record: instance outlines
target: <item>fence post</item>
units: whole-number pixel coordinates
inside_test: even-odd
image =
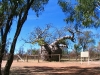
[[[19,60],[17,56],[17,58],[17,63]]]
[[[58,54],[59,56],[59,63],[60,61],[60,54]]]
[[[39,54],[38,56],[38,64],[39,62]]]
[[[28,56],[26,56],[26,60],[28,63]]]

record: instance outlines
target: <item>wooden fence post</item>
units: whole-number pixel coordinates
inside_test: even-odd
[[[59,56],[59,63],[60,61],[60,54],[58,54]]]
[[[28,63],[28,56],[26,56],[26,60]]]
[[[17,59],[17,63],[19,61],[18,57]]]
[[[39,54],[38,56],[38,64],[39,62]]]

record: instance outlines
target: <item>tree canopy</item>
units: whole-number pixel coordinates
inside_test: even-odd
[[[0,30],[1,34],[1,42],[0,57],[0,64],[1,62],[2,64],[2,59],[4,54],[5,46],[6,48],[7,37],[10,30],[13,24],[14,19],[16,19],[16,28],[13,40],[11,44],[10,50],[7,62],[4,69],[4,73],[3,75],[7,75],[9,75],[9,71],[12,63],[13,61],[15,48],[18,37],[24,24],[27,19],[28,13],[30,9],[31,9],[36,12],[37,16],[38,16],[40,12],[44,10],[44,5],[48,3],[48,0],[1,0],[0,3],[0,18],[3,18],[1,19],[0,20],[0,28],[1,32]],[[2,75],[1,70],[0,71],[0,75]],[[0,65],[0,70],[1,68],[1,64]]]
[[[0,68],[1,69],[1,67],[2,60],[6,46],[8,33],[9,33],[11,28],[13,24],[14,19],[16,19],[16,28],[13,40],[11,44],[10,50],[7,62],[4,69],[4,73],[3,75],[9,75],[9,71],[12,63],[13,61],[14,53],[16,44],[18,37],[20,34],[21,30],[24,25],[24,24],[27,19],[28,13],[31,8],[34,11],[38,17],[39,15],[44,9],[44,4],[45,6],[48,2],[48,0],[0,0],[0,33],[1,41],[0,58]],[[58,2],[61,7],[63,11],[66,15],[65,21],[68,23],[74,23],[74,25],[76,29],[80,26],[91,27],[91,26],[94,27],[99,27],[100,24],[99,13],[100,0],[77,0],[73,2],[74,1],[68,2],[66,1],[68,0],[58,0]],[[38,41],[40,45],[43,44],[45,44],[44,38],[41,37],[45,37],[44,35],[40,35],[42,36],[39,36],[39,41]],[[0,75],[2,75],[1,71],[1,70],[0,70]],[[46,34],[45,32],[46,36],[47,36],[48,36],[47,32]],[[41,33],[41,29],[40,32],[38,33]],[[37,30],[39,30],[38,28]]]
[[[68,23],[74,23],[74,24],[76,28],[81,26],[88,27],[99,27],[100,25],[100,18],[99,14],[100,14],[99,8],[100,4],[100,0],[76,0],[70,1],[72,0],[68,1],[70,0],[66,1],[68,0],[59,0],[59,2],[58,2],[62,9],[62,10],[66,15],[65,21]]]
[[[82,47],[83,51],[88,50],[89,47],[91,47],[91,45],[95,44],[95,41],[93,36],[94,36],[92,31],[84,31],[79,35],[77,35],[78,43],[81,47]]]

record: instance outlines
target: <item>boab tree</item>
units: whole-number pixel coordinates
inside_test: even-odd
[[[61,46],[67,46],[66,43],[66,39],[70,39],[70,40],[74,41],[74,32],[70,29],[67,30],[73,35],[69,35],[65,36],[67,35],[61,37],[55,38],[56,39],[52,38],[53,36],[53,32],[52,34],[50,33],[49,32],[49,31],[51,27],[50,25],[47,25],[45,29],[41,29],[40,27],[35,28],[35,31],[34,29],[35,32],[31,32],[30,36],[28,40],[25,40],[25,42],[33,44],[38,43],[41,47],[40,51],[41,57],[43,60],[50,61],[48,60],[53,61],[58,61],[59,60],[59,56],[58,55],[54,55],[54,56],[50,54],[60,54],[60,58],[62,54],[62,50]],[[56,36],[58,35],[57,33]]]

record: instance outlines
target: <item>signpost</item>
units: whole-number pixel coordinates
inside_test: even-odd
[[[88,58],[88,65],[89,63],[89,52],[87,51],[83,52],[81,52],[81,65],[82,63],[82,58]]]

